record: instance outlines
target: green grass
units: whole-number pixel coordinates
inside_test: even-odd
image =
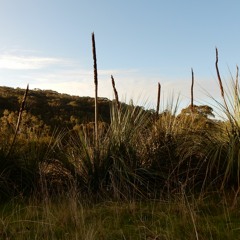
[[[81,203],[72,197],[67,200],[66,198],[53,201],[48,201],[40,202],[33,200],[27,202],[16,199],[8,203],[1,205],[0,220],[0,238],[4,239],[102,239],[106,240],[131,239],[215,239],[239,239],[240,229],[240,207],[231,208],[226,199],[224,202],[222,197],[216,197],[213,195],[205,199],[200,198],[187,197],[180,194],[168,200],[141,201],[123,202],[104,202],[96,204],[91,204]]]

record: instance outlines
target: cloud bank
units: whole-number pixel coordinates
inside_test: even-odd
[[[45,56],[39,56],[33,52],[22,52],[12,51],[10,52],[0,52],[0,84],[5,86],[25,88],[28,83],[31,89],[37,88],[42,89],[49,89],[68,94],[82,96],[94,97],[94,90],[93,71],[92,66],[83,68],[77,60]],[[162,86],[162,111],[166,107],[168,98],[171,98],[172,94],[177,98],[179,94],[185,106],[190,103],[190,91],[191,79],[173,79],[163,76],[153,76],[147,75],[140,70],[136,69],[98,69],[99,87],[99,96],[111,99],[114,97],[111,82],[111,74],[115,79],[116,85],[120,99],[127,102],[132,98],[138,105],[143,105],[147,102],[149,108],[155,108],[157,96],[157,83],[160,82]],[[203,79],[196,81],[200,84],[196,84],[194,88],[195,99],[200,101],[209,99],[201,88],[201,83],[207,82]],[[206,84],[206,90],[214,95],[218,91],[218,87],[213,87],[213,84]],[[214,80],[208,79],[214,82]]]
[[[27,56],[23,56],[5,53],[4,54],[0,54],[0,69],[17,70],[29,70],[40,69],[51,66],[51,65],[62,64],[66,62],[62,59],[47,57]]]

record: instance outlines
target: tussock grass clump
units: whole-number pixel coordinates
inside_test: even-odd
[[[236,190],[236,196],[238,195],[240,187],[240,156],[239,152],[240,142],[240,137],[239,100],[240,99],[238,77],[238,66],[237,69],[236,78],[231,77],[231,80],[228,84],[224,85],[218,67],[218,51],[216,48],[216,63],[215,63],[219,85],[220,91],[222,98],[222,102],[215,100],[217,99],[212,98],[216,103],[220,112],[224,119],[221,123],[219,128],[215,135],[212,135],[212,147],[209,151],[210,158],[209,165],[209,173],[215,175],[216,183],[217,181],[221,188],[223,190],[230,187]]]
[[[198,190],[203,187],[208,159],[208,145],[210,141],[211,135],[214,131],[214,122],[207,117],[213,111],[206,106],[190,106],[187,108],[182,110],[180,114],[177,114],[178,106],[178,98],[175,105],[171,103],[168,108],[158,116],[158,120],[154,120],[147,132],[147,136],[146,140],[143,144],[142,158],[145,164],[145,168],[149,170],[154,178],[151,184],[157,187],[156,191],[161,192],[169,193],[177,191],[183,186],[190,191]]]
[[[142,165],[138,156],[138,151],[142,135],[141,135],[149,121],[147,114],[142,108],[131,105],[120,109],[115,105],[113,103],[111,114],[111,120],[110,124],[106,130],[99,131],[99,139],[98,152],[95,151],[94,141],[90,140],[94,137],[83,129],[70,136],[69,148],[69,161],[74,165],[76,174],[80,185],[84,190],[96,196],[100,194],[107,196],[121,198],[129,198],[132,194],[143,195],[139,190],[137,185],[137,181],[141,181],[138,174],[139,169],[141,169]]]

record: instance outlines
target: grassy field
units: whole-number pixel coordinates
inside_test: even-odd
[[[188,197],[181,193],[174,195],[174,198],[166,200],[157,200],[120,202],[106,201],[93,204],[81,203],[72,197],[52,200],[46,200],[41,202],[32,199],[28,203],[19,199],[14,199],[10,202],[1,206],[1,212],[0,235],[1,239],[90,239],[102,239],[106,240],[121,239],[202,239],[240,239],[240,212],[239,206],[232,207],[231,198],[214,194],[210,197],[199,196],[198,198]]]

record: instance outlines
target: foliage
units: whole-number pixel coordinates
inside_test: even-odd
[[[94,123],[86,120],[93,112],[93,99],[87,98],[80,98],[50,91],[33,90],[29,92],[29,98],[26,103],[27,106],[22,115],[22,120],[15,145],[10,155],[7,154],[15,131],[18,113],[13,107],[19,103],[24,90],[1,87],[1,101],[9,101],[4,106],[0,120],[0,145],[2,166],[1,167],[1,190],[8,195],[17,193],[43,191],[47,194],[53,195],[57,192],[61,193],[67,189],[77,188],[79,195],[86,196],[99,200],[103,198],[118,199],[155,198],[177,192],[183,188],[188,192],[196,192],[219,188],[223,190],[227,187],[239,187],[239,135],[238,118],[227,113],[228,121],[215,121],[212,107],[204,105],[191,105],[184,109],[178,115],[178,98],[175,104],[173,99],[163,112],[156,116],[155,112],[146,110],[142,107],[122,103],[118,105],[105,99],[100,99],[100,108],[103,114],[101,118],[106,120],[99,123],[99,137],[97,145],[94,135]],[[86,111],[90,113],[82,119],[79,109]],[[60,123],[58,133],[55,132],[53,126]],[[234,108],[233,114],[237,112],[237,104],[231,104]],[[19,178],[12,179],[15,173]]]
[[[175,102],[173,97],[163,112],[159,113],[159,104],[156,112],[133,104],[119,103],[114,81],[112,77],[116,101],[111,101],[104,98],[95,98],[98,103],[99,121],[94,111],[94,99],[89,97],[78,97],[47,90],[34,89],[29,91],[24,111],[20,111],[22,118],[18,122],[18,112],[25,90],[18,88],[0,87],[0,202],[4,208],[1,213],[0,230],[0,238],[9,239],[163,239],[234,239],[239,236],[239,220],[240,166],[240,93],[238,79],[238,67],[236,80],[232,79],[230,86],[223,86],[218,68],[218,53],[216,48],[216,67],[222,101],[213,100],[217,103],[218,109],[225,117],[222,121],[214,119],[213,108],[207,105],[193,105],[193,84],[191,90],[191,105],[183,109],[177,115],[179,99]],[[106,206],[81,205],[87,201],[90,204],[115,200],[115,202]],[[209,192],[217,192],[217,197],[205,202]],[[10,198],[16,208],[6,204]],[[160,91],[158,92],[158,105],[160,101]],[[230,194],[230,198],[225,197],[225,193]],[[31,205],[26,204],[26,199],[30,201]],[[220,204],[220,210],[215,205]]]
[[[41,121],[53,131],[58,126],[62,128],[68,128],[72,129],[76,124],[81,123],[85,123],[89,122],[94,121],[94,99],[89,97],[85,97],[71,96],[66,94],[62,94],[49,90],[45,90],[35,89],[33,90],[29,90],[25,108],[29,114],[33,117],[37,118]],[[19,109],[20,103],[25,90],[17,88],[17,89],[6,87],[0,87],[0,114],[4,114],[6,110],[10,113],[16,113]],[[109,122],[110,101],[105,98],[99,98],[99,111],[101,121]]]
[[[94,132],[89,124],[79,130],[71,135],[68,147],[69,155],[69,160],[74,166],[76,170],[76,173],[80,179],[85,189],[96,197],[100,194],[121,198],[127,198],[131,197],[133,193],[143,195],[135,182],[139,182],[143,181],[138,173],[142,166],[141,160],[138,156],[138,149],[142,132],[148,123],[148,113],[141,108],[131,105],[120,110],[114,105],[113,105],[111,113],[111,121],[109,127],[104,124],[99,124],[99,139],[98,148],[96,148],[93,134]]]

